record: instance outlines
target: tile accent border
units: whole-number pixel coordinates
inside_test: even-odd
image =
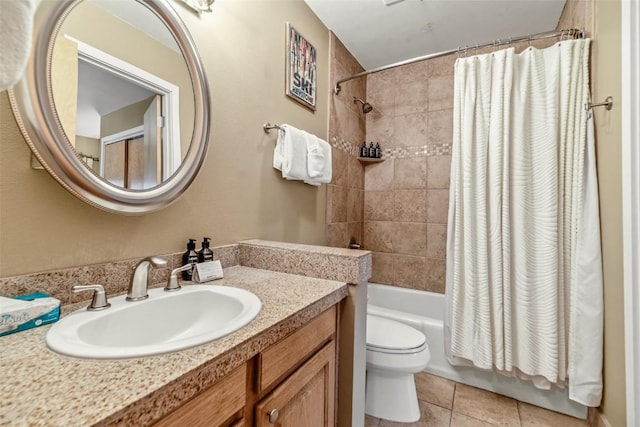
[[[451,155],[452,143],[444,143],[442,144],[432,144],[416,146],[402,147],[390,149],[383,149],[383,158],[389,158],[393,159],[398,158],[405,158],[426,157]]]
[[[330,137],[331,145],[336,148],[346,152],[352,156],[357,157],[359,153],[359,149],[360,145],[354,144],[339,136],[334,135]]]
[[[441,144],[431,144],[393,148],[383,148],[381,157],[385,159],[415,158],[420,157],[447,156],[451,154],[452,143],[443,143]],[[339,136],[334,135],[330,138],[332,147],[342,150],[355,157],[358,157],[361,144],[352,143],[345,139]]]

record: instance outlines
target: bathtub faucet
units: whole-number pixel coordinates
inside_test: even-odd
[[[347,247],[350,249],[361,249],[361,245],[357,243],[354,237],[351,237]]]

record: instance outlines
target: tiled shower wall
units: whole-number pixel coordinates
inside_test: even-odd
[[[368,99],[375,109],[367,117],[367,140],[380,142],[386,161],[366,166],[365,175],[364,223],[364,244],[366,249],[373,251],[373,282],[438,292],[444,292],[446,225],[447,221],[450,154],[452,133],[453,73],[454,56],[419,62],[368,76],[367,87]]]
[[[340,95],[330,95],[330,113],[329,136],[332,147],[332,160],[333,178],[327,189],[326,222],[326,238],[328,246],[346,247],[352,236],[357,242],[362,242],[362,230],[364,195],[364,170],[362,165],[357,159],[357,151],[365,136],[365,119],[361,109],[353,101],[353,96],[366,100],[366,79],[358,79],[343,85]],[[331,90],[339,79],[361,72],[363,69],[337,38],[331,33]]]

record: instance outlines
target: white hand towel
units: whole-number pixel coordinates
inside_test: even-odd
[[[283,178],[290,180],[301,180],[310,185],[318,186],[331,181],[332,172],[331,157],[331,145],[313,135],[289,125],[283,123],[280,127],[273,158],[273,167],[281,171]]]
[[[307,173],[311,181],[319,178],[323,175],[325,159],[323,147],[321,147],[319,139],[311,135],[307,135]]]
[[[311,145],[315,150],[312,156],[308,152],[308,172],[310,179],[304,181],[308,184],[316,186],[323,184],[330,183],[332,179],[332,147],[325,141],[312,135],[310,136],[315,140]]]
[[[0,0],[0,91],[3,91],[15,85],[21,78],[25,69],[31,50],[31,42],[33,23],[33,17],[35,10],[35,0]]]
[[[282,125],[278,131],[278,137],[276,142],[276,146],[274,150],[273,161],[273,167],[278,170],[282,171],[282,167],[284,155],[284,149],[286,133],[284,129],[284,125]]]
[[[281,125],[282,149],[282,176],[287,179],[292,180],[308,180],[309,178],[307,171],[307,148],[306,143],[308,134],[306,132],[289,125]]]

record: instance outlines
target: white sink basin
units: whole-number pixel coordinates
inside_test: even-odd
[[[126,358],[162,354],[195,346],[217,339],[234,332],[246,325],[257,316],[261,309],[261,302],[257,296],[243,289],[213,285],[188,285],[176,292],[166,292],[161,288],[150,289],[148,299],[136,302],[125,301],[125,295],[110,298],[111,307],[101,311],[88,311],[84,308],[66,316],[52,326],[46,336],[46,342],[51,350],[70,356],[103,359]]]

